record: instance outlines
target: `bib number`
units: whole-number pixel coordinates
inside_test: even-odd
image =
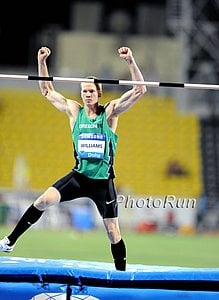
[[[78,151],[80,158],[90,158],[103,159],[104,157],[105,148],[106,138],[105,134],[86,133],[82,133],[79,135],[78,144]]]

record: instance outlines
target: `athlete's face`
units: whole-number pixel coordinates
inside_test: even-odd
[[[95,84],[93,83],[81,83],[81,97],[85,105],[93,105],[97,103],[98,101],[98,92]]]

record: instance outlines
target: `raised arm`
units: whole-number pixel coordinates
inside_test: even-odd
[[[46,97],[46,99],[50,101],[57,109],[63,112],[67,113],[70,118],[75,119],[80,108],[80,104],[75,101],[70,100],[65,98],[62,94],[56,92],[51,81],[39,81],[39,85],[42,95]],[[48,68],[47,65],[46,61],[49,56],[50,56],[51,52],[50,48],[45,47],[41,47],[38,52],[38,72],[39,76],[45,76],[45,77],[49,76]]]
[[[134,85],[132,89],[123,94],[121,97],[110,102],[110,103],[107,107],[108,112],[107,112],[109,117],[117,116],[123,112],[127,110],[147,91],[146,86],[142,85]],[[127,47],[122,47],[118,49],[118,50],[120,57],[124,59],[127,63],[129,68],[132,80],[137,81],[144,81],[144,79],[140,70],[133,56],[131,49]]]
[[[144,81],[143,75],[142,74],[133,56],[131,49],[127,47],[122,47],[118,49],[118,50],[120,57],[124,59],[127,63],[130,71],[132,80],[139,81]],[[147,91],[145,86],[137,86],[140,88],[142,87],[143,92]]]

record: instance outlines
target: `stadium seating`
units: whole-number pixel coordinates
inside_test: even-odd
[[[119,136],[115,166],[117,178],[115,183],[120,187],[130,190],[136,194],[162,195],[167,194],[199,196],[201,189],[201,169],[199,139],[199,120],[192,114],[182,114],[177,111],[174,99],[155,96],[150,94],[145,96],[128,111],[124,113],[120,119],[117,132]],[[69,171],[74,164],[72,144],[67,116],[61,113],[42,97],[39,91],[25,90],[0,90],[0,119],[0,166],[1,172],[0,187],[16,187],[16,176],[22,179],[19,184],[35,189],[43,189],[49,185],[55,180]],[[188,173],[183,176],[169,176],[166,172],[170,161],[178,161]],[[107,101],[118,96],[108,92],[105,99]],[[23,167],[16,163],[23,156]],[[74,99],[74,94],[68,96]]]

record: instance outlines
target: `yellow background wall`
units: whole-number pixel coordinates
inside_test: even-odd
[[[13,187],[13,168],[17,157],[21,155],[26,158],[30,182],[29,187],[36,189],[40,189],[45,188],[64,173],[69,171],[73,164],[72,145],[70,135],[70,128],[68,125],[68,119],[66,115],[60,112],[41,96],[39,91],[34,92],[26,91],[0,91],[0,98],[1,107],[0,116],[0,173],[0,187]]]
[[[196,196],[200,194],[201,188],[201,165],[199,143],[199,123],[195,115],[181,115],[176,111],[174,99],[168,98],[161,98],[147,94],[128,111],[123,114],[120,118],[117,132],[119,136],[117,154],[115,159],[116,185],[130,189],[133,193],[151,195],[160,195],[169,194],[189,196]],[[0,187],[12,188],[14,184],[14,172],[16,159],[22,155],[26,161],[25,173],[27,178],[27,187],[34,189],[43,189],[49,186],[57,179],[70,171],[74,164],[73,151],[69,125],[67,116],[60,112],[41,96],[39,91],[11,90],[0,90]],[[183,177],[169,177],[164,174],[169,160],[178,160],[188,171],[190,175]],[[106,97],[104,102],[117,96],[109,93]],[[74,95],[64,94],[73,99]]]

